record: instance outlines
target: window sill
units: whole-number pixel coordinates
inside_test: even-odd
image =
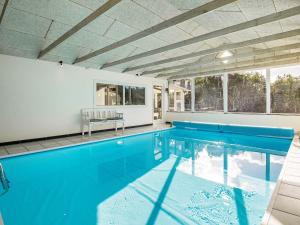
[[[217,114],[234,114],[251,115],[261,115],[266,116],[264,115],[270,116],[274,115],[285,116],[300,116],[300,114],[294,113],[269,113],[271,114],[264,113],[260,113],[244,112],[227,112],[213,111],[184,111],[180,112],[176,111],[167,111],[167,113],[196,113],[202,114],[206,113]]]

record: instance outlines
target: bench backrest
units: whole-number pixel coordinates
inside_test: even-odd
[[[91,108],[81,109],[81,116],[82,120],[99,119],[104,119],[113,118],[117,117],[117,111],[112,109],[99,109]]]

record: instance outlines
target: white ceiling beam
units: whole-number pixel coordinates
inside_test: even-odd
[[[198,60],[195,62],[168,67],[150,71],[146,71],[141,74],[142,75],[152,74],[165,71],[183,68],[183,71],[179,71],[174,73],[180,73],[187,69],[194,69],[203,67],[203,65],[210,64],[217,62],[221,62],[225,60],[233,61],[234,60],[242,58],[250,57],[254,57],[260,55],[269,53],[273,53],[275,54],[276,52],[294,49],[300,48],[300,43],[294,43],[296,44],[291,44],[287,45],[272,47],[274,48],[260,49],[256,49],[250,52],[246,52],[237,54],[233,56],[230,56],[222,58],[215,58],[217,59],[213,60],[210,58],[206,58]],[[160,77],[169,76],[166,74],[159,74],[159,75],[155,77]]]
[[[131,61],[160,53],[178,48],[193,44],[198,42],[207,40],[228,34],[247,29],[257,26],[269,23],[287,18],[293,16],[300,14],[300,6],[292,8],[282,11],[265,16],[252,20],[231,26],[198,36],[185,40],[175,43],[162,47],[148,51],[135,55],[105,64],[101,68],[101,69],[117,65]]]
[[[76,59],[74,63],[78,63],[82,62],[99,55],[130,43],[140,39],[167,28],[178,24],[190,19],[206,13],[214,10],[223,6],[231,3],[236,1],[238,0],[215,0],[213,1],[205,4],[188,11],[179,15],[164,21],[158,24],[139,32],[121,40],[113,43],[109,45],[97,50]]]
[[[0,25],[2,21],[3,20],[6,9],[8,4],[9,0],[5,0],[2,10],[0,16]]]
[[[180,56],[170,58],[149,63],[136,66],[125,69],[123,72],[128,72],[154,66],[163,64],[182,60],[190,58],[217,53],[221,51],[234,49],[246,47],[252,45],[268,42],[300,35],[300,29],[296,29],[290,31],[274,34],[266,36],[259,38],[249,40],[230,44],[224,45],[214,48],[200,51],[182,55]]]
[[[101,5],[98,9],[93,12],[88,16],[81,21],[65,33],[52,43],[44,49],[39,52],[38,58],[40,58],[49,52],[63,42],[68,38],[93,21],[117,4],[121,2],[121,0],[108,0],[105,4]]]
[[[274,56],[267,57],[256,59],[243,61],[236,63],[229,64],[220,66],[213,66],[205,68],[201,70],[195,71],[186,71],[186,73],[185,73],[174,75],[171,74],[169,79],[176,79],[186,77],[191,77],[204,75],[215,74],[226,72],[238,71],[242,68],[247,69],[256,69],[258,65],[263,67],[263,66],[276,64],[276,61],[285,60],[295,58],[299,60],[300,60],[300,52],[296,52],[296,53],[285,54]]]

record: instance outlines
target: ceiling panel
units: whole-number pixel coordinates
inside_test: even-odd
[[[295,7],[300,5],[300,1],[298,0],[274,0],[274,4],[275,4],[277,10],[281,11],[289,8]]]
[[[254,28],[251,29],[254,29],[257,33],[260,37],[261,37],[274,34],[283,32],[281,27],[280,22],[273,22],[271,23],[270,23],[258,26]]]
[[[164,20],[174,17],[182,13],[181,11],[167,1],[165,0],[150,0],[152,1],[146,0],[133,0],[135,3],[150,11]]]
[[[140,48],[148,50],[156,49],[157,48],[162,47],[168,44],[168,43],[155,37],[151,36],[148,36],[133,42],[131,44]]]
[[[168,43],[173,43],[185,40],[193,37],[182,30],[178,28],[175,26],[176,27],[171,27],[158,32],[154,34],[153,35],[153,36],[158,38]]]
[[[77,56],[82,55],[89,53],[91,50],[90,48],[86,48],[81,46],[75,45],[70,44],[70,43],[65,42],[55,48],[50,52],[50,54],[58,56],[66,57],[73,60],[72,61],[71,63],[73,63]],[[46,43],[47,45],[50,43]],[[44,57],[43,58],[44,60]]]
[[[185,11],[189,10],[204,4],[210,2],[210,0],[166,0],[170,3],[175,6],[178,10]]]
[[[115,20],[113,24],[111,26],[107,31],[104,36],[115,40],[117,41],[125,38],[138,32],[140,31],[138,30],[120,22],[116,20]]]
[[[0,54],[9,55],[20,57],[29,58],[33,59],[36,58],[37,52],[34,50],[30,50],[15,48],[7,46],[1,45],[0,46]],[[0,40],[1,42],[1,37]]]
[[[251,20],[260,17],[270,14],[275,13],[276,11],[273,1],[273,0],[245,0],[241,1],[238,1],[238,3],[245,17],[249,20]]]
[[[143,30],[159,23],[163,21],[162,19],[134,2],[129,0],[123,0],[107,12],[106,15],[128,25],[140,30]]]
[[[22,11],[14,9],[10,7],[8,7],[4,15],[4,17],[1,26],[3,26],[8,29],[17,31],[41,37],[44,37],[51,23],[51,20]]]
[[[10,30],[0,27],[0,49],[5,48],[14,48],[26,50],[31,50],[35,52],[35,58],[43,45],[45,41],[44,39],[36,36],[30,35],[23,33]]]
[[[109,39],[91,32],[83,30],[80,30],[80,31],[76,33],[66,40],[65,42],[71,43],[80,46],[89,47],[87,48],[95,49],[106,46],[107,45],[113,42],[113,41]],[[55,40],[62,35],[71,28],[71,26],[63,24],[64,23],[54,22],[51,26],[47,36],[47,40],[51,40],[53,41]]]
[[[224,37],[228,38],[231,42],[240,42],[252,39],[258,38],[260,37],[257,32],[253,29],[248,29],[244,30],[225,35]]]
[[[51,19],[67,24],[71,25],[75,25],[87,16],[93,11],[68,0],[11,0],[11,7],[28,12],[43,17]]]
[[[85,7],[92,10],[96,10],[98,8],[106,2],[108,1],[106,0],[68,0],[70,1],[77,4]]]
[[[282,26],[283,31],[287,31],[295,29],[299,29],[300,27],[300,15],[296,16],[294,16],[283,20],[281,21],[280,22]]]

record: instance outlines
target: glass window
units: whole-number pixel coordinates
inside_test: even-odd
[[[168,93],[169,99],[169,111],[174,111],[174,90],[170,90],[169,88],[169,95]]]
[[[96,86],[96,105],[99,106],[104,106],[109,105],[107,106],[116,105],[122,105],[123,103],[123,86],[118,85],[106,84],[101,83],[97,83]]]
[[[223,109],[223,92],[222,77],[220,76],[208,76],[206,77],[199,77],[195,79],[195,111],[222,111]]]
[[[169,81],[169,111],[179,111],[177,112],[186,111],[191,111],[191,80],[189,79],[183,79],[179,80]]]
[[[266,91],[265,70],[260,70],[258,71],[254,71],[237,73],[229,74],[228,79],[228,112],[247,112],[266,113]]]
[[[143,87],[125,86],[125,104],[128,105],[145,105],[145,88]]]
[[[294,66],[292,67],[287,67],[271,69],[271,113],[300,113],[300,66]]]

